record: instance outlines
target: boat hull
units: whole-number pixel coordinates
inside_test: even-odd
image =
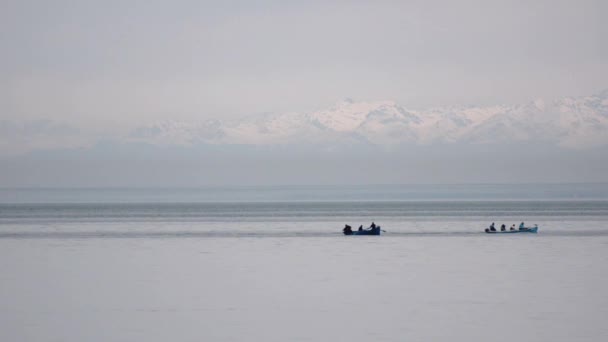
[[[378,227],[370,229],[362,230],[358,230],[350,232],[344,232],[345,235],[380,235],[381,233],[381,229],[378,225]]]
[[[495,231],[490,231],[490,230],[486,228],[485,231],[486,233],[493,234],[505,234],[524,233],[537,233],[538,231],[538,227],[533,227],[529,228],[525,228],[520,230],[515,230]]]

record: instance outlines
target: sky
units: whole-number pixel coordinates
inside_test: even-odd
[[[299,113],[323,110],[348,97],[360,101],[392,101],[412,110],[445,106],[519,104],[541,98],[546,100],[595,94],[608,88],[608,24],[605,19],[607,1],[474,1],[215,1],[26,1],[5,0],[0,3],[0,156],[33,154],[21,161],[2,161],[12,171],[0,178],[0,185],[58,184],[57,179],[40,176],[32,167],[43,171],[53,169],[67,186],[76,174],[90,174],[76,183],[111,185],[117,183],[107,179],[101,182],[93,176],[102,157],[90,165],[74,164],[70,172],[55,159],[52,166],[42,151],[93,147],[91,151],[70,152],[74,159],[91,159],[89,152],[103,150],[104,142],[115,142],[139,127],[165,120],[200,122],[209,119],[231,120],[270,113]],[[567,169],[565,174],[555,174],[552,180],[578,180],[574,159],[556,156],[547,164]],[[126,166],[129,158],[117,157],[112,160],[115,180],[131,169],[134,181],[148,166]],[[597,166],[589,179],[603,181],[604,155],[595,151],[578,163]],[[376,178],[354,177],[348,182],[371,181],[404,182],[398,170],[409,167],[406,161],[390,175],[379,173]],[[440,176],[445,182],[474,181],[467,174],[483,172],[483,167],[460,172],[463,177]],[[427,160],[415,166],[421,182],[434,182],[425,165],[435,165]],[[226,179],[225,170],[235,166],[230,161],[225,169],[217,168],[218,179],[226,183],[245,177],[242,173]],[[166,169],[165,161],[175,159],[163,150],[152,163]],[[484,181],[523,181],[508,174],[501,178],[482,177]],[[331,167],[337,183],[342,181],[340,160]],[[309,183],[320,183],[327,172],[321,168]],[[307,157],[292,165],[306,165],[320,162]],[[159,179],[169,182],[174,174],[170,167]],[[364,164],[369,156],[361,154],[351,161]],[[299,177],[283,177],[282,183],[299,182]],[[486,154],[470,164],[483,165]],[[254,185],[258,178],[250,176],[245,183]],[[256,169],[256,162],[239,167]],[[268,176],[267,164],[258,174]],[[390,167],[391,156],[381,162]],[[193,169],[206,170],[204,162]],[[159,183],[153,176],[148,183]]]
[[[606,1],[319,1],[303,2],[281,1],[170,1],[9,1],[0,3],[0,110],[4,119],[50,119],[70,122],[82,126],[106,126],[118,129],[123,125],[167,119],[227,118],[269,112],[307,111],[326,107],[346,97],[362,100],[393,100],[413,109],[444,105],[518,103],[539,97],[551,98],[589,94],[605,88],[608,77],[608,25],[601,14],[608,13]]]

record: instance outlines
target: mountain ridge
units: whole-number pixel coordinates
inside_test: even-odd
[[[566,97],[549,102],[539,99],[523,104],[486,106],[454,106],[440,107],[423,110],[410,110],[392,101],[357,102],[350,99],[346,99],[327,109],[304,113],[265,114],[232,121],[208,120],[192,123],[168,120],[137,128],[131,132],[129,139],[156,144],[169,144],[186,145],[199,143],[260,145],[312,143],[325,144],[355,142],[384,146],[407,144],[423,145],[441,143],[467,143],[480,144],[514,142],[542,142],[569,148],[581,148],[608,145],[608,89],[594,95],[582,97]]]

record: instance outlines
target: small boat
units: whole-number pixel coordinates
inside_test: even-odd
[[[380,235],[381,233],[381,227],[379,226],[377,226],[374,228],[360,230],[350,231],[344,231],[344,235]]]
[[[492,231],[488,228],[484,229],[486,233],[495,234],[503,234],[508,233],[506,234],[519,233],[537,233],[538,231],[538,227],[537,225],[533,227],[527,227],[521,228],[514,230],[496,231]]]

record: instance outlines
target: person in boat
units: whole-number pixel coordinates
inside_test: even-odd
[[[363,226],[361,224],[360,227],[359,226],[358,231],[362,231],[363,230]]]
[[[493,221],[489,228],[490,231],[496,231],[495,227],[495,223]]]
[[[505,231],[506,229],[506,228],[505,224],[502,224],[501,227],[501,231]]]
[[[515,224],[513,224],[510,228],[511,231],[514,231],[515,229]]]
[[[519,230],[524,230],[525,229],[524,222],[521,222],[519,226]]]
[[[370,229],[375,229],[376,227],[375,223],[373,221],[370,226]]]
[[[343,230],[344,234],[352,234],[352,228],[351,226],[346,224]]]

